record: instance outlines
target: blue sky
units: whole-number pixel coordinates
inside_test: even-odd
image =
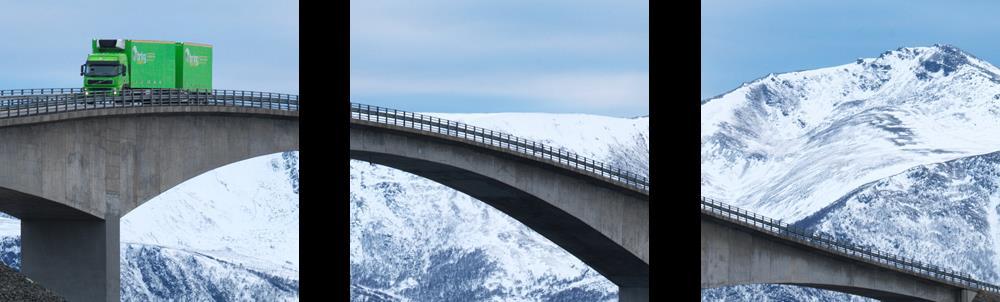
[[[4,1],[0,6],[0,65],[0,89],[29,88],[66,88],[83,86],[79,68],[90,51],[90,41],[94,38],[120,38],[200,42],[214,45],[213,86],[217,89],[233,89],[278,92],[297,94],[299,90],[298,37],[298,2],[269,0],[215,1],[182,0],[162,1],[67,1],[34,0],[30,1]]]
[[[628,117],[648,114],[648,1],[572,1],[562,0],[540,1],[513,0],[509,1],[460,1],[456,0],[392,1],[352,0],[350,4],[350,101],[420,112],[573,112]]]
[[[882,52],[903,47],[950,44],[994,64],[1000,64],[1000,1],[860,1],[856,0],[826,1],[759,0],[752,1],[703,0],[701,28],[701,98],[706,99],[736,88],[740,85],[768,74],[825,67],[851,63],[857,58],[876,57]]]

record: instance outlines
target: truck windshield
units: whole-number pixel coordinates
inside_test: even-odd
[[[119,74],[120,64],[99,64],[87,63],[85,69],[85,76],[115,76]]]

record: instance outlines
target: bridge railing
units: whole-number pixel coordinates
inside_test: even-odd
[[[35,89],[16,89],[0,90],[0,98],[7,97],[16,96],[31,95],[54,94],[66,94],[81,93],[83,92],[81,88],[39,88]]]
[[[643,192],[649,193],[649,183],[646,177],[587,158],[561,148],[556,148],[508,134],[422,114],[363,104],[351,103],[351,118],[361,120],[406,128],[444,135],[494,147],[558,164],[587,172],[595,176],[631,187]]]
[[[299,99],[297,95],[263,92],[232,90],[217,90],[200,89],[190,90],[168,89],[135,89],[115,94],[108,92],[94,92],[84,93],[79,89],[38,89],[4,90],[0,91],[0,118],[18,117],[70,111],[124,107],[153,106],[212,106],[245,107],[289,111],[299,111]]]
[[[702,197],[701,206],[702,213],[728,221],[782,238],[800,243],[833,253],[878,265],[908,272],[912,274],[961,287],[979,290],[995,294],[1000,293],[1000,286],[973,279],[971,275],[913,259],[884,252],[870,247],[862,246],[836,239],[826,234],[808,232],[804,229],[723,203],[706,197]]]

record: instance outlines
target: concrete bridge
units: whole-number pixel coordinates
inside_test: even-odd
[[[505,134],[428,116],[373,106],[353,104],[350,128],[350,157],[395,168],[433,180],[484,202],[518,220],[563,248],[618,285],[620,301],[648,301],[649,273],[649,187],[647,179],[556,149]]]
[[[219,91],[212,95],[194,97],[178,94],[145,98],[136,102],[120,97],[98,100],[68,95],[34,96],[0,104],[0,210],[21,219],[22,272],[35,281],[72,301],[119,301],[120,284],[119,253],[119,218],[148,200],[192,177],[227,164],[262,155],[298,149],[298,98],[251,96],[233,97],[233,93]]]
[[[939,301],[943,302],[1000,301],[1000,287],[975,280],[968,275],[931,265],[838,241],[826,236],[810,234],[783,223],[704,198],[702,202],[701,229],[701,288],[710,288],[746,284],[782,284],[803,286],[830,290],[873,298],[884,301]]]

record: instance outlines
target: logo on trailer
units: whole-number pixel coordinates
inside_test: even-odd
[[[185,48],[184,51],[184,59],[190,66],[195,67],[208,62],[208,57],[206,56],[195,56],[190,53],[190,48]]]
[[[133,62],[134,60],[136,64],[145,64],[148,62],[155,60],[155,53],[150,52],[150,53],[140,53],[136,46],[133,45],[132,53],[133,57]]]

